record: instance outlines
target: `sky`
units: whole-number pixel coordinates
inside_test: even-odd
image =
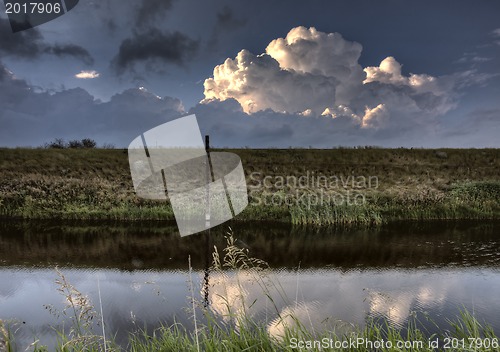
[[[500,1],[443,0],[439,1],[356,0],[350,1],[291,1],[153,0],[81,0],[76,7],[63,16],[29,30],[12,33],[4,8],[0,3],[0,146],[40,146],[56,138],[72,139],[93,138],[99,143],[125,147],[138,135],[162,123],[195,113],[203,134],[210,134],[213,145],[221,147],[304,147],[327,148],[342,146],[500,148]]]

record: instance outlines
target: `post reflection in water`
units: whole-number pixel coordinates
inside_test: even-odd
[[[269,270],[209,270],[214,246],[222,257],[226,242],[224,235],[228,228],[212,229],[210,238],[204,234],[182,238],[174,235],[175,225],[78,223],[55,224],[48,222],[0,222],[0,320],[18,321],[17,337],[26,347],[35,337],[47,345],[57,337],[52,327],[62,327],[63,321],[49,314],[44,305],[64,306],[64,297],[58,294],[54,281],[57,276],[53,268],[57,265],[70,282],[96,304],[98,300],[97,281],[99,277],[105,323],[109,333],[116,333],[117,342],[124,342],[128,333],[146,327],[150,330],[164,323],[180,322],[190,330],[193,326],[192,318],[184,309],[189,306],[188,273],[188,255],[192,258],[195,287],[199,287],[197,300],[211,310],[224,324],[237,328],[241,316],[258,319],[266,324],[269,333],[278,337],[282,336],[284,326],[294,324],[296,318],[307,328],[319,330],[325,326],[348,332],[352,324],[363,325],[367,317],[385,317],[397,326],[404,326],[412,314],[429,314],[438,327],[444,325],[465,307],[498,330],[500,326],[500,299],[496,293],[500,291],[500,226],[499,222],[477,223],[453,223],[397,224],[376,228],[326,229],[294,228],[273,224],[232,224],[236,246],[249,249],[249,255],[267,261],[270,265]]]

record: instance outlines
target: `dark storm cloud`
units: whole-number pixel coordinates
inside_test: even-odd
[[[239,19],[235,18],[234,14],[231,8],[227,6],[225,6],[221,11],[217,13],[217,26],[221,29],[227,29],[227,30],[240,28],[246,24],[246,20]]]
[[[109,32],[114,33],[115,33],[118,28],[118,26],[114,20],[112,19],[105,19],[104,24],[105,22],[105,26]]]
[[[4,110],[9,109],[22,101],[30,92],[30,88],[28,84],[23,80],[19,80],[14,78],[13,74],[0,62],[0,116]]]
[[[23,31],[13,34],[10,25],[9,20],[7,19],[0,18],[0,52],[6,55],[10,55],[23,58],[32,59],[38,57],[41,53],[41,47],[43,44],[43,38],[38,29],[34,29]]]
[[[71,44],[67,44],[63,45],[56,44],[48,47],[46,47],[43,52],[55,55],[59,57],[68,56],[72,56],[83,61],[86,65],[92,65],[95,61],[87,50],[80,46]]]
[[[54,55],[60,57],[73,57],[80,60],[89,65],[93,63],[93,58],[87,50],[80,46],[72,44],[50,44],[46,42],[38,29],[32,29],[15,33],[12,33],[8,19],[0,18],[0,53],[6,56],[11,56],[26,59],[35,59],[44,54]]]
[[[118,53],[112,62],[112,66],[118,74],[122,74],[127,70],[134,71],[135,64],[140,63],[145,63],[149,69],[154,70],[155,65],[160,66],[167,63],[181,65],[185,62],[190,60],[197,51],[200,43],[179,32],[163,32],[157,29],[152,28],[142,33],[135,32],[132,37],[124,40],[121,44]]]
[[[152,22],[162,17],[172,8],[173,0],[142,0],[139,7],[137,11],[135,23],[137,28],[148,28],[152,27]]]
[[[223,9],[216,14],[217,20],[213,32],[211,39],[209,41],[208,46],[211,47],[217,45],[219,37],[223,34],[229,31],[233,31],[237,29],[245,26],[247,22],[246,19],[242,19],[236,18],[233,11],[230,7],[226,5]]]
[[[4,81],[8,76],[8,72],[4,65],[0,62],[0,82]]]

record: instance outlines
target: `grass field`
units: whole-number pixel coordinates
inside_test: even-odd
[[[242,220],[275,220],[300,224],[375,224],[397,220],[450,219],[500,219],[500,149],[443,149],[437,150],[419,149],[340,148],[328,150],[300,149],[280,149],[256,150],[248,149],[228,150],[236,153],[241,157],[247,180],[250,204],[236,219]],[[130,175],[126,150],[117,149],[0,149],[0,216],[5,218],[50,219],[174,220],[173,211],[168,202],[145,200],[135,196]]]

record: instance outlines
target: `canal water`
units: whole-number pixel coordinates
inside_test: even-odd
[[[82,222],[72,223],[0,221],[0,319],[12,327],[20,351],[36,340],[50,348],[57,337],[57,330],[70,330],[73,316],[66,297],[58,290],[62,285],[55,282],[64,280],[89,300],[96,314],[91,327],[100,335],[103,329],[94,322],[100,321],[101,305],[106,334],[124,345],[129,333],[143,329],[150,331],[162,325],[181,323],[188,329],[193,329],[192,297],[199,308],[206,305],[221,323],[238,327],[237,316],[244,313],[266,324],[269,334],[280,337],[284,323],[277,318],[292,315],[313,331],[324,329],[348,329],[353,325],[363,326],[369,319],[383,317],[396,326],[404,328],[410,319],[416,319],[431,333],[451,329],[448,320],[457,317],[464,308],[500,333],[500,222],[404,222],[369,228],[329,228],[295,227],[272,223],[235,223],[222,225],[208,233],[181,238],[176,232],[175,224]],[[211,264],[215,247],[223,262],[228,233],[232,233],[236,246],[248,252],[248,256],[267,262],[270,268],[261,270],[207,270],[207,264]]]

